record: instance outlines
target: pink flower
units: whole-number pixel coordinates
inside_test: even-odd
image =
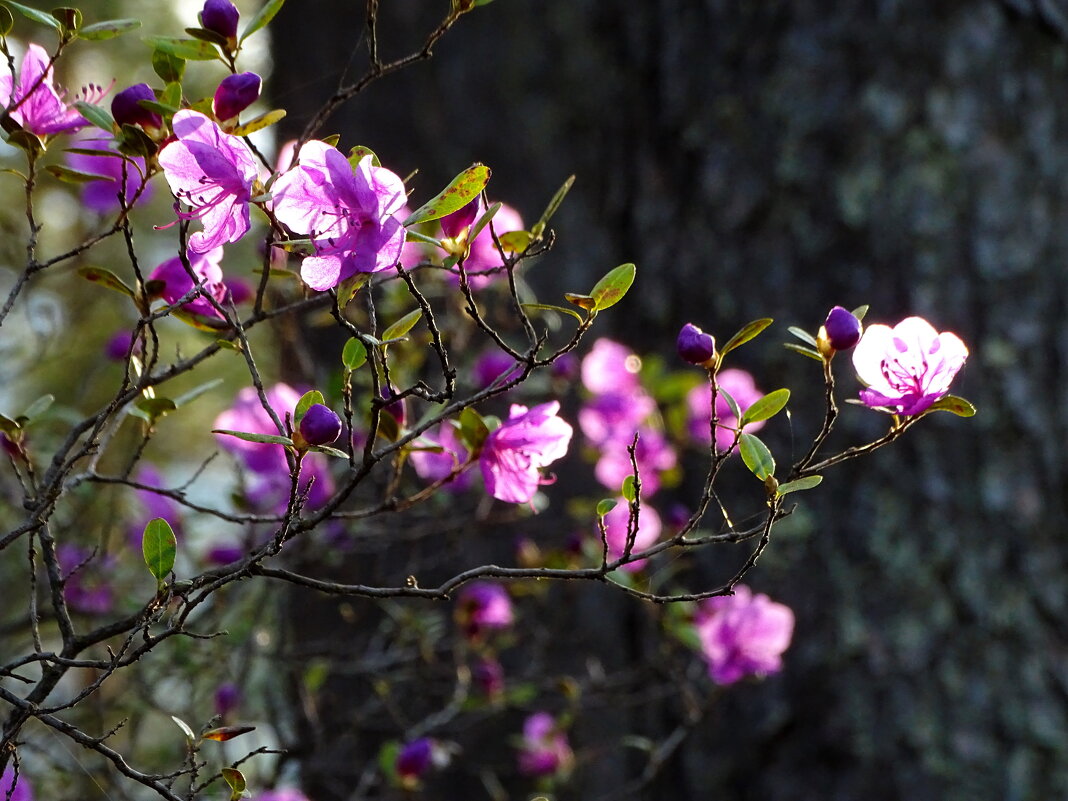
[[[481,218],[487,209],[479,196],[462,208],[441,220],[442,234],[457,243],[452,252],[463,252],[463,246],[467,245],[464,269],[469,275],[469,282],[473,289],[480,289],[491,282],[497,275],[491,274],[480,275],[476,274],[503,266],[502,257],[492,236],[495,231],[498,239],[505,233],[524,229],[522,218],[515,209],[505,204],[501,205],[489,224],[483,227],[473,241],[466,243],[470,227]]]
[[[642,482],[643,495],[647,497],[652,495],[660,488],[660,474],[676,466],[676,453],[660,431],[644,425],[639,430],[639,437],[635,451],[635,455]],[[618,491],[626,477],[632,474],[632,466],[628,449],[631,439],[615,440],[605,443],[600,457],[595,467],[595,476],[600,483],[608,489]]]
[[[77,111],[66,104],[63,93],[57,91],[53,83],[53,72],[47,52],[37,44],[29,44],[24,56],[18,81],[13,88],[11,74],[7,72],[0,76],[0,105],[10,110],[10,116],[26,130],[43,137],[53,134],[76,131],[89,124]],[[94,103],[100,100],[107,90],[90,84],[78,98]]]
[[[63,593],[67,604],[72,610],[86,614],[103,615],[111,611],[114,603],[114,593],[107,577],[115,571],[115,557],[94,555],[92,550],[68,543],[57,546],[56,556],[61,568],[65,582]]]
[[[956,334],[948,332],[938,333],[927,321],[919,317],[908,317],[893,328],[879,324],[868,326],[854,352],[853,361],[859,378],[868,387],[860,392],[860,399],[870,407],[884,409],[900,415],[915,415],[924,411],[948,392],[950,384],[968,356],[968,349]]]
[[[582,361],[581,372],[582,381],[587,390],[595,394],[602,394],[610,392],[627,393],[639,388],[638,373],[641,367],[641,359],[625,346],[606,338],[600,338],[594,342],[592,349]]]
[[[7,801],[10,797],[10,801],[33,801],[33,792],[30,784],[25,774],[20,771],[16,785],[16,776],[14,766],[9,763],[0,776],[0,799]]]
[[[487,437],[479,461],[487,491],[495,498],[508,502],[525,503],[531,500],[542,480],[538,470],[565,456],[573,431],[570,425],[558,417],[559,402],[553,401],[530,408],[512,404],[509,419]]]
[[[215,122],[202,113],[190,110],[181,110],[174,115],[172,126],[177,140],[169,143],[159,153],[158,160],[175,197],[192,208],[187,213],[175,207],[181,219],[200,219],[205,230],[190,235],[188,247],[191,252],[204,253],[225,244],[239,240],[250,228],[249,203],[257,176],[257,165],[252,153],[242,139],[224,133]]]
[[[489,631],[507,628],[512,625],[514,618],[511,600],[505,588],[499,584],[488,582],[473,582],[462,589],[457,600],[456,618],[465,635],[471,638],[477,638]]]
[[[120,184],[123,188],[123,196],[127,204],[132,202],[137,191],[141,187],[145,169],[143,158],[126,159],[125,168],[125,182],[123,182],[124,156],[101,156],[68,152],[66,156],[69,166],[77,171],[107,177],[112,180],[94,180],[82,185],[80,193],[84,205],[100,214],[111,214],[120,209],[118,199]],[[80,139],[75,142],[76,146],[100,150],[112,150],[106,141],[95,139]],[[138,202],[143,202],[152,195],[152,186],[150,182],[138,197]]]
[[[790,646],[794,625],[794,614],[789,607],[772,601],[764,594],[753,595],[750,589],[743,585],[737,585],[733,596],[713,597],[702,602],[696,613],[694,621],[704,657],[707,662],[712,680],[719,684],[730,684],[750,675],[762,676],[778,672],[782,665],[782,653]]]
[[[300,790],[293,788],[281,788],[273,790],[263,791],[252,798],[252,801],[310,801]]]
[[[630,511],[628,502],[623,498],[618,498],[616,506],[604,516],[605,530],[609,562],[621,558],[625,552]],[[630,553],[635,554],[651,546],[659,539],[662,528],[661,520],[656,510],[644,503],[641,509],[638,527]],[[644,567],[648,560],[642,559],[624,565],[620,568],[631,573]]]
[[[404,229],[394,216],[403,208],[405,197],[403,182],[390,170],[372,166],[372,156],[365,156],[355,168],[337,149],[314,139],[300,149],[298,165],[280,177],[273,187],[275,216],[294,232],[309,235],[315,248],[315,255],[304,258],[300,275],[311,289],[322,291],[335,286],[358,272],[377,272],[395,265],[399,260],[405,237]]]
[[[425,432],[421,439],[442,446],[443,452],[425,451],[412,451],[409,458],[417,474],[423,479],[430,482],[437,481],[447,476],[459,465],[468,459],[468,450],[460,441],[455,427],[446,421],[440,425],[435,433]],[[470,471],[465,471],[457,476],[444,487],[450,491],[459,492],[465,490],[470,486],[472,479]]]
[[[716,378],[718,387],[731,395],[742,413],[764,395],[756,387],[753,377],[744,370],[732,368],[718,372]],[[689,433],[697,440],[706,444],[710,442],[709,422],[711,414],[711,389],[706,383],[696,387],[688,393],[687,400],[689,411]],[[725,451],[734,444],[735,434],[731,429],[739,423],[724,396],[717,391],[716,410],[719,423],[715,433],[717,451]],[[764,427],[764,420],[746,426],[746,431],[752,433]]]
[[[574,757],[566,735],[558,726],[554,718],[548,712],[536,712],[528,717],[524,723],[522,743],[518,755],[518,767],[522,774],[534,777],[546,776],[568,771],[573,763]]]
[[[251,475],[247,496],[254,506],[281,512],[285,510],[290,490],[290,471],[283,447],[276,444],[248,442],[229,435],[217,435],[219,445],[240,458]],[[277,428],[262,406],[254,388],[248,387],[239,392],[232,407],[218,415],[212,428],[264,434],[279,435]],[[312,509],[323,505],[333,493],[333,482],[327,469],[325,459],[321,454],[309,453],[303,457],[300,486],[303,491],[315,479],[307,502]],[[267,390],[267,400],[282,420],[286,412],[291,413],[302,395],[287,384],[281,383]]]
[[[227,288],[224,282],[220,262],[223,255],[223,247],[218,247],[203,253],[192,252],[191,246],[187,254],[192,272],[196,274],[203,289],[203,294],[211,297],[221,304],[225,303]],[[150,273],[149,280],[164,281],[164,287],[160,295],[170,304],[174,304],[193,290],[195,285],[178,256],[176,256],[161,263]],[[207,317],[222,318],[206,297],[200,296],[181,305],[182,311]]]
[[[599,447],[612,443],[625,446],[631,442],[634,434],[642,424],[656,409],[656,402],[639,386],[635,386],[628,390],[607,392],[599,394],[583,405],[578,414],[579,425],[583,433],[592,444]]]

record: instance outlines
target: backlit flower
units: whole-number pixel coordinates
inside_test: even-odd
[[[189,212],[175,208],[181,219],[200,219],[205,230],[190,235],[188,247],[192,252],[203,253],[241,238],[250,228],[249,203],[257,176],[257,165],[253,155],[243,140],[223,132],[216,123],[202,113],[186,109],[175,113],[172,125],[176,140],[169,143],[159,153],[158,160],[175,197],[190,208]]]
[[[454,426],[445,421],[433,433],[429,431],[422,434],[422,440],[432,445],[441,445],[441,452],[430,450],[414,450],[410,453],[409,460],[419,476],[426,481],[437,481],[451,474],[455,468],[467,461],[469,451],[460,441]],[[466,471],[455,476],[444,488],[449,491],[459,492],[468,488],[472,480],[472,472]]]
[[[547,776],[568,771],[575,760],[565,732],[561,730],[551,714],[544,712],[535,712],[524,721],[522,740],[518,755],[518,765],[520,773],[533,777]]]
[[[709,598],[701,603],[695,615],[694,622],[711,678],[718,684],[731,684],[747,676],[762,676],[778,672],[782,665],[782,654],[790,646],[794,625],[794,614],[789,607],[772,601],[764,594],[753,595],[750,589],[742,584],[734,588],[735,595]]]
[[[622,557],[626,550],[626,546],[630,513],[629,504],[624,498],[619,498],[615,507],[604,516],[605,532],[609,561],[613,561]],[[655,509],[643,504],[640,511],[638,528],[634,536],[630,554],[638,553],[650,547],[659,539],[662,528],[661,520]],[[640,559],[623,565],[621,569],[630,572],[640,570],[648,560]]]
[[[473,582],[462,589],[457,599],[456,620],[466,636],[474,638],[483,636],[488,631],[506,628],[512,625],[514,618],[511,600],[505,588],[499,584],[488,582]]]
[[[34,796],[29,781],[24,772],[20,772],[16,784],[16,775],[14,766],[9,763],[0,776],[0,799],[14,801],[33,801]]]
[[[209,296],[221,305],[225,304],[227,288],[223,281],[223,275],[220,265],[224,250],[219,247],[203,253],[194,252],[190,249],[187,254],[190,267],[198,280],[196,285],[183,264],[180,257],[176,256],[161,263],[150,273],[149,280],[165,282],[160,296],[170,304],[174,304],[187,295],[198,285],[202,288],[202,295],[181,305],[182,311],[207,317],[221,318],[220,314],[205,296]]]
[[[487,436],[479,461],[487,491],[494,497],[507,502],[524,503],[529,502],[543,481],[539,470],[565,455],[573,432],[569,424],[557,416],[559,402],[553,401],[536,406],[529,410],[525,406],[512,405],[509,419]]]
[[[39,45],[29,44],[23,59],[17,83],[13,85],[11,73],[5,71],[0,77],[0,106],[9,110],[10,116],[26,130],[42,137],[53,134],[76,131],[88,125],[88,121],[75,109],[66,104],[64,93],[57,91],[53,83],[53,72],[48,53]],[[108,90],[91,84],[83,90],[78,99],[93,103],[98,102]]]
[[[721,391],[717,391],[716,412],[718,420],[715,436],[717,450],[725,451],[733,446],[736,432],[730,429],[738,423],[722,391],[728,393],[736,402],[742,414],[764,395],[756,387],[753,377],[744,370],[732,368],[723,370],[716,374],[717,384]],[[706,382],[688,392],[687,401],[689,412],[689,432],[695,439],[706,444],[710,442],[711,390]],[[746,426],[746,431],[752,433],[764,427],[764,421],[759,421]]]
[[[403,181],[387,169],[373,166],[371,156],[365,156],[355,167],[335,148],[321,141],[314,140],[304,144],[299,153],[299,164],[281,176],[273,187],[274,211],[277,218],[294,232],[310,237],[316,254],[304,258],[300,275],[311,289],[324,291],[360,272],[377,272],[395,265],[399,260],[405,237],[404,229],[395,217],[405,202]]]
[[[968,349],[955,334],[948,332],[938,333],[929,322],[919,317],[908,317],[893,328],[878,324],[869,326],[854,351],[853,362],[859,378],[868,387],[860,392],[860,399],[870,407],[885,409],[900,415],[916,415],[926,410],[948,392],[950,384],[968,356]]]
[[[120,157],[117,153],[113,156],[68,152],[65,156],[70,167],[80,172],[107,177],[111,180],[94,180],[81,185],[80,196],[85,206],[100,214],[110,214],[120,210],[118,197],[121,185],[124,189],[123,194],[126,204],[130,204],[141,187],[145,173],[144,161],[140,158]],[[105,140],[83,139],[76,142],[78,147],[107,151],[112,150]],[[152,184],[148,183],[137,197],[138,203],[146,200],[152,193]]]

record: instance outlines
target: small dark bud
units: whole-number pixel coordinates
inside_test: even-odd
[[[458,210],[442,218],[440,222],[444,236],[455,239],[469,229],[479,218],[485,210],[482,205],[481,196],[476,196],[474,199]]]
[[[431,741],[427,738],[420,738],[404,746],[397,755],[395,763],[396,772],[402,779],[410,781],[421,777],[429,770],[433,763],[433,749]]]
[[[160,114],[142,107],[139,102],[143,100],[155,101],[156,97],[152,89],[146,83],[141,83],[132,86],[116,94],[111,103],[111,109],[113,117],[120,126],[125,124],[157,129],[162,127],[162,118]]]
[[[829,312],[824,326],[827,342],[836,351],[847,350],[855,346],[861,337],[862,329],[861,321],[849,311],[842,307],[836,306]]]
[[[239,11],[230,0],[206,0],[202,10],[199,15],[200,24],[204,29],[212,31],[236,43],[237,28],[240,15]]]
[[[213,110],[217,119],[223,121],[236,117],[259,98],[261,86],[261,77],[255,73],[246,72],[228,76],[222,81],[215,93],[213,101]]]
[[[694,365],[711,366],[716,356],[714,336],[705,333],[699,328],[688,322],[682,327],[677,340],[677,352],[682,359]]]
[[[306,412],[299,425],[299,433],[308,444],[317,446],[326,445],[335,441],[341,433],[342,425],[340,417],[324,404],[313,404]]]

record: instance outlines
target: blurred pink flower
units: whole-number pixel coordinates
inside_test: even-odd
[[[675,467],[677,460],[675,450],[667,441],[661,432],[648,426],[643,426],[638,430],[639,436],[635,450],[635,457],[639,470],[642,483],[643,496],[650,497],[660,488],[660,474]],[[632,474],[632,467],[628,448],[631,439],[617,439],[604,444],[594,472],[598,481],[608,489],[618,491],[626,477]]]
[[[790,646],[794,625],[794,614],[789,607],[772,601],[764,594],[753,595],[750,589],[742,584],[734,588],[735,595],[709,598],[701,603],[695,615],[694,623],[712,680],[719,684],[730,684],[750,675],[762,676],[778,672],[782,665],[782,654]]]
[[[425,451],[412,451],[409,458],[415,471],[422,479],[432,482],[445,477],[456,467],[468,459],[468,450],[460,441],[455,426],[445,421],[437,428],[435,433],[425,432],[421,438],[432,444],[442,445],[443,452]],[[471,471],[466,471],[456,476],[453,480],[445,485],[446,490],[456,492],[466,490],[473,480]]]
[[[625,552],[630,512],[628,502],[620,496],[615,507],[604,516],[605,528],[609,562],[621,558]],[[638,527],[630,553],[635,554],[651,546],[659,539],[663,527],[657,511],[650,506],[642,504]],[[641,570],[648,560],[641,559],[623,565],[621,569],[630,572]],[[596,532],[599,540],[599,531]]]
[[[853,362],[859,378],[868,387],[860,392],[860,399],[870,407],[887,409],[898,415],[916,415],[928,409],[933,403],[946,394],[953,379],[969,355],[967,348],[957,335],[950,332],[938,333],[929,322],[919,317],[908,317],[893,328],[879,324],[867,327],[853,354]]]
[[[635,386],[628,390],[604,392],[595,396],[584,404],[578,413],[578,422],[585,437],[594,445],[599,447],[611,443],[625,445],[630,444],[634,434],[644,422],[656,409],[656,402],[639,386]]]
[[[123,179],[124,157],[108,156],[68,152],[66,158],[68,165],[74,170],[94,175],[106,176],[112,180],[94,180],[82,185],[80,193],[83,204],[96,213],[105,215],[120,211],[118,196],[122,185],[125,202],[129,204],[141,186],[145,168],[143,158],[127,158],[125,165],[125,183]],[[73,143],[76,147],[105,151],[113,151],[107,140],[93,139],[80,139]],[[145,201],[152,195],[153,187],[149,182],[138,198],[138,203]]]
[[[221,246],[202,253],[195,252],[190,248],[187,252],[190,268],[197,275],[204,294],[180,306],[183,312],[218,319],[223,318],[204,295],[208,295],[221,305],[225,305],[227,289],[220,264],[224,252]],[[149,280],[164,281],[164,286],[161,295],[167,303],[172,305],[192,291],[195,285],[178,255],[163,262],[155,268],[149,276]]]
[[[529,410],[525,406],[512,405],[509,418],[487,436],[479,461],[487,492],[499,500],[516,503],[525,503],[531,500],[539,485],[544,482],[538,470],[565,456],[573,433],[572,426],[557,416],[559,402],[554,401],[536,406]]]
[[[109,613],[114,605],[114,592],[107,578],[114,570],[116,562],[113,556],[94,555],[93,550],[68,543],[57,546],[56,555],[65,580],[63,591],[66,602],[72,610],[86,614],[101,615]]]
[[[30,783],[25,774],[20,771],[17,782],[14,766],[9,763],[0,776],[0,798],[4,801],[33,801],[34,797]]]
[[[322,292],[360,272],[378,272],[398,263],[405,240],[405,230],[395,217],[405,202],[405,190],[401,179],[387,169],[373,166],[371,155],[365,156],[355,168],[337,149],[321,141],[313,140],[301,146],[298,165],[282,175],[273,187],[275,217],[296,233],[309,235],[316,255],[305,257],[301,270],[302,278],[309,287]]]
[[[642,364],[639,357],[626,346],[606,338],[600,338],[594,342],[590,352],[582,359],[581,372],[582,382],[588,391],[595,394],[602,394],[611,392],[628,394],[640,388],[638,374]]]
[[[742,414],[764,395],[756,387],[753,377],[743,369],[731,368],[719,372],[716,377],[718,387],[728,393],[737,403]],[[709,422],[711,413],[711,389],[705,382],[691,390],[687,397],[689,412],[689,433],[697,440],[706,444],[710,442]],[[728,403],[721,393],[717,393],[716,411],[719,422],[715,433],[717,450],[724,451],[731,447],[736,435],[730,428],[737,425],[738,420],[733,414]],[[764,420],[746,426],[746,431],[752,433],[764,427]]]
[[[499,584],[484,581],[467,584],[460,592],[457,598],[456,619],[465,635],[471,638],[482,637],[486,632],[510,627],[514,620],[514,615],[511,600],[505,588]]]
[[[536,712],[527,718],[523,726],[523,737],[518,756],[518,768],[522,774],[533,777],[546,776],[569,770],[575,759],[566,735],[558,726],[553,716],[546,712]]]
[[[253,506],[280,512],[285,510],[290,490],[290,472],[283,445],[249,442],[227,435],[216,435],[220,446],[239,457],[251,475],[247,495]],[[214,422],[213,428],[279,436],[277,428],[262,406],[255,388],[248,387],[239,392],[231,408],[221,413]],[[334,485],[327,468],[325,457],[320,454],[310,453],[303,458],[300,484],[302,491],[315,479],[307,502],[312,509],[323,505],[333,493]],[[266,391],[268,401],[280,419],[292,411],[302,395],[287,384],[280,383]]]
[[[189,236],[188,249],[193,252],[204,253],[225,244],[238,241],[250,228],[249,203],[258,174],[257,163],[245,142],[238,137],[225,134],[215,122],[200,112],[184,109],[174,114],[172,126],[176,139],[162,148],[158,155],[158,161],[177,200],[191,207],[191,211],[183,211],[176,205],[176,212],[181,219],[200,219],[204,230]]]

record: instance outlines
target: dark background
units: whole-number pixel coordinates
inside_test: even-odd
[[[1068,661],[1066,657],[1065,485],[1066,401],[1065,167],[1068,162],[1068,57],[1064,5],[1053,0],[932,3],[924,0],[830,3],[801,0],[614,3],[592,0],[499,0],[463,18],[428,62],[385,80],[330,121],[324,131],[371,147],[401,176],[419,166],[416,193],[427,197],[473,160],[492,166],[491,198],[512,202],[532,221],[564,177],[576,173],[576,185],[554,222],[559,244],[529,272],[542,294],[584,290],[610,267],[628,260],[639,265],[639,290],[599,322],[600,330],[643,350],[670,353],[674,334],[689,319],[722,337],[755,316],[814,329],[831,305],[873,305],[869,320],[889,323],[915,313],[961,335],[973,354],[955,389],[981,409],[972,421],[938,415],[890,450],[834,474],[804,503],[803,522],[775,541],[748,582],[795,608],[797,631],[781,677],[726,693],[646,797],[684,799],[1048,799],[1068,796]],[[346,63],[362,74],[361,3],[291,1],[274,23],[277,103],[301,121],[329,95]],[[673,708],[638,719],[607,710],[575,731],[576,747],[601,742],[565,797],[608,796],[632,774],[633,761],[602,746],[606,730],[665,734],[675,724]],[[647,659],[653,651],[633,603],[601,594],[582,601],[608,661]],[[444,2],[383,2],[380,39],[386,59],[413,50],[445,10]],[[741,358],[764,386],[813,384],[812,364],[784,352],[770,335]],[[304,773],[316,801],[334,798],[321,776],[349,758],[341,748],[347,709],[320,718],[323,760]],[[845,414],[843,437],[877,436],[881,419]]]

